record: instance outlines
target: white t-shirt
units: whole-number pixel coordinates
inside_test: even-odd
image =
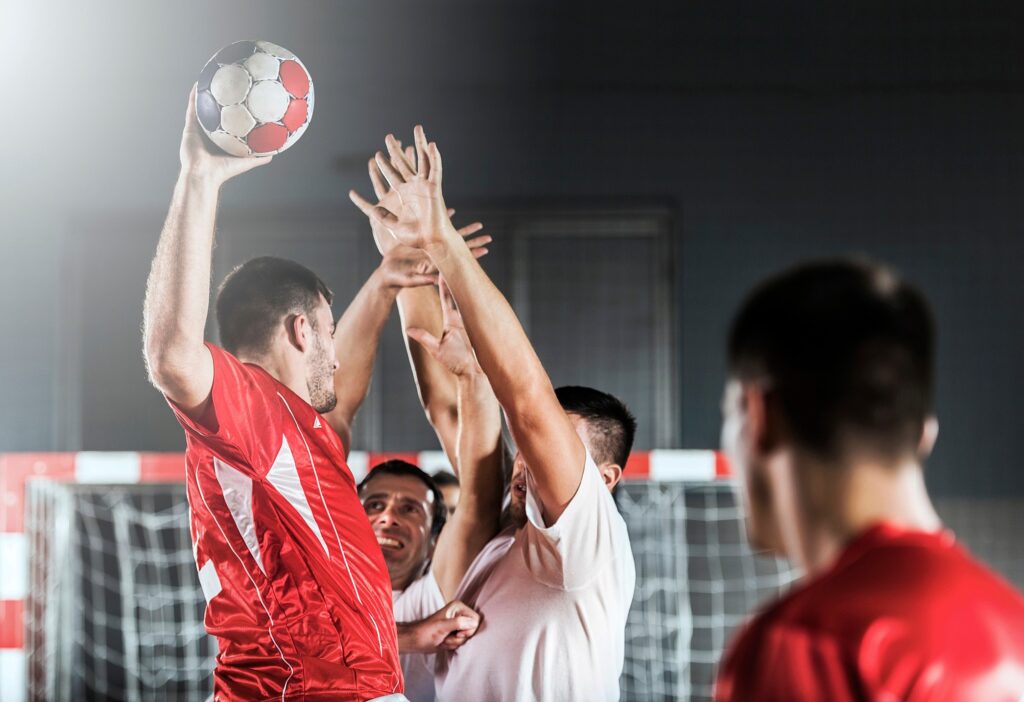
[[[433,614],[444,607],[446,603],[432,570],[410,584],[405,590],[393,591],[394,618],[397,623],[407,623],[421,620]],[[405,694],[411,702],[431,702],[435,701],[434,678],[434,654],[410,653],[399,655],[405,680]]]
[[[485,547],[470,567],[455,597],[482,614],[477,634],[455,652],[436,655],[436,699],[446,702],[473,700],[520,702],[596,702],[618,700],[624,653],[624,631],[635,585],[635,569],[627,529],[589,453],[578,491],[555,524],[546,528],[528,478],[527,524],[520,529],[503,531]]]

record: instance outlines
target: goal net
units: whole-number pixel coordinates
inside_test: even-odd
[[[26,639],[29,700],[123,700],[130,701],[203,700],[212,690],[212,668],[216,645],[203,626],[205,604],[193,558],[188,527],[188,507],[183,484],[155,484],[122,486],[76,485],[33,480],[28,489],[26,533],[30,550],[29,594],[26,609]]]
[[[798,576],[783,560],[755,555],[746,544],[742,516],[730,484],[722,481],[694,483],[690,482],[624,482],[618,490],[617,503],[628,526],[637,572],[637,586],[626,629],[626,653],[621,686],[623,700],[666,702],[677,700],[703,701],[711,699],[714,676],[722,651],[734,629],[765,599],[775,596]]]
[[[192,555],[185,490],[182,484],[87,485],[34,481],[29,486],[26,529],[31,557],[26,644],[29,700],[203,700],[212,690],[212,667],[217,644],[203,629],[204,601]],[[795,576],[780,560],[756,558],[744,544],[741,519],[728,483],[678,483],[636,482],[622,485],[617,499],[629,527],[637,566],[637,592],[629,619],[622,690],[624,700],[708,700],[716,662],[731,631],[760,600],[777,592]]]

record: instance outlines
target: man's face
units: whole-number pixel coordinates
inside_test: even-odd
[[[514,524],[521,526],[526,523],[526,475],[528,467],[521,453],[517,451],[514,460],[510,491],[509,516]],[[577,415],[570,413],[566,413],[587,450],[593,456],[589,434],[586,421]]]
[[[447,511],[448,517],[450,518],[454,515],[457,504],[459,500],[460,492],[460,486],[455,484],[441,486],[440,488],[439,488],[443,496]]]
[[[742,503],[748,540],[752,547],[760,549],[767,548],[776,529],[771,522],[774,518],[770,495],[770,487],[763,469],[755,454],[744,399],[743,386],[739,380],[731,379],[727,382],[723,395],[722,406],[723,423],[721,433],[721,447],[736,475],[739,492],[738,496]]]
[[[307,354],[307,385],[311,404],[318,412],[325,413],[331,411],[338,404],[334,386],[334,375],[338,367],[337,355],[333,341],[334,323],[330,307],[322,294],[315,315],[315,321],[310,330],[312,335],[310,348]]]
[[[422,481],[412,476],[381,474],[366,482],[360,494],[364,508],[384,556],[394,589],[403,589],[421,573],[432,552],[434,544],[431,532],[433,519],[433,494]]]

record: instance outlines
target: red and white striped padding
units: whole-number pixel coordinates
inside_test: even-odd
[[[24,529],[25,487],[28,480],[39,478],[80,483],[178,482],[184,480],[184,455],[179,453],[83,452],[79,453],[0,454],[0,561],[3,565],[0,581],[0,698],[7,702],[21,702],[25,697],[25,674],[23,605],[28,591],[28,549]],[[688,481],[707,481],[728,477],[731,471],[722,453],[708,450],[653,450],[632,453],[623,476],[628,480]],[[429,473],[452,469],[443,452],[437,451],[398,453],[355,452],[349,456],[349,465],[357,481],[365,476],[370,467],[388,459],[399,458],[419,466]]]

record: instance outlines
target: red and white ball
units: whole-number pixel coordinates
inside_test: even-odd
[[[208,62],[201,73],[197,85],[196,110],[199,123],[213,143],[229,154],[240,157],[261,156],[283,152],[295,143],[307,129],[313,113],[314,101],[313,83],[307,69],[293,53],[269,41],[237,41],[221,49]]]

